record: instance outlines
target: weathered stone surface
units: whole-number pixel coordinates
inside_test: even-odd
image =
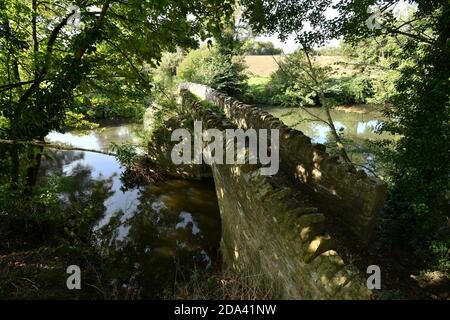
[[[214,165],[212,169],[218,195],[222,221],[222,243],[221,247],[227,264],[238,270],[245,271],[246,274],[264,275],[272,281],[280,298],[296,299],[367,299],[370,295],[370,291],[365,287],[365,283],[360,275],[347,268],[337,252],[330,250],[335,248],[335,240],[328,235],[324,234],[320,235],[321,231],[320,223],[326,218],[320,213],[295,214],[298,208],[288,206],[284,211],[279,211],[285,204],[271,195],[286,191],[271,186],[265,177],[258,176],[263,179],[250,179],[244,175],[233,174],[230,166],[220,165]],[[293,227],[292,218],[296,222],[300,222],[310,228],[311,236],[304,241],[300,238],[302,232]],[[264,199],[271,199],[262,202],[257,195],[261,189],[265,190]],[[349,289],[343,290],[354,277]]]
[[[299,236],[302,241],[311,241],[316,237],[322,233],[324,229],[323,226],[323,224],[317,223],[319,224],[315,224],[305,227],[301,228]]]
[[[280,129],[280,168],[289,176],[306,186],[324,213],[331,215],[352,233],[353,237],[364,244],[367,244],[373,232],[377,217],[383,205],[386,194],[386,186],[383,181],[368,176],[362,171],[356,171],[352,168],[339,162],[337,157],[330,157],[326,152],[325,146],[311,143],[311,139],[300,132],[284,125],[280,120],[255,106],[245,105],[233,99],[206,86],[192,83],[181,84],[182,89],[190,91],[201,99],[211,101],[221,108],[232,123],[240,128],[269,129]]]
[[[273,291],[279,298],[292,299],[368,299],[370,294],[360,273],[347,266],[335,250],[335,240],[323,231],[324,215],[318,212],[317,208],[301,206],[292,199],[292,190],[288,187],[279,187],[269,182],[269,178],[260,175],[258,169],[244,165],[225,165],[213,164],[211,169],[215,184],[221,216],[222,230],[221,248],[226,264],[237,271],[250,275],[258,275],[273,285]],[[227,114],[236,111],[229,109],[230,100],[207,89],[197,86],[198,94],[213,100],[218,105],[222,104]],[[191,108],[209,124],[223,123],[216,129],[223,130],[231,125],[225,121],[212,121],[215,116],[194,103]]]
[[[325,217],[323,214],[319,213],[312,213],[308,214],[305,214],[300,216],[296,222],[296,226],[301,229],[318,223],[322,223],[325,221]]]
[[[311,262],[312,260],[321,254],[327,251],[332,250],[336,248],[336,241],[328,235],[324,235],[326,236],[316,236],[314,240],[309,243],[305,257],[306,262]]]

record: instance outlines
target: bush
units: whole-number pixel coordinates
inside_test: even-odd
[[[373,90],[373,96],[368,99],[368,103],[381,104],[391,104],[393,98],[397,93],[395,84],[398,80],[400,76],[400,72],[397,70],[389,70],[372,78],[371,82]]]
[[[212,82],[213,76],[211,72],[211,68],[207,68],[205,62],[210,60],[211,54],[210,49],[206,47],[202,47],[202,48],[195,50],[190,51],[184,58],[181,62],[177,70],[177,74],[181,80],[192,82],[205,84],[209,84]]]
[[[246,67],[242,56],[236,56],[222,52],[216,47],[208,48],[206,46],[196,50],[190,51],[182,61],[177,71],[179,78],[184,81],[199,83],[207,85],[232,96],[240,97],[245,91],[246,87],[246,81],[247,77],[244,71]]]
[[[137,158],[137,152],[135,146],[127,143],[122,144],[118,144],[114,142],[110,143],[110,148],[117,154],[116,157],[122,167],[127,168],[131,167],[135,162]]]
[[[344,55],[344,51],[341,45],[337,47],[323,47],[318,49],[317,51],[319,55],[326,56],[340,56]]]
[[[173,87],[175,83],[175,79],[177,74],[177,70],[181,62],[184,58],[184,53],[180,50],[174,52],[165,52],[162,56],[162,58],[158,66],[154,71],[153,78],[154,84],[160,88],[165,89],[169,89]]]
[[[356,75],[358,76],[349,77],[331,78],[327,80],[327,88],[325,94],[327,97],[333,100],[335,104],[339,105],[352,104],[360,104],[367,103],[369,99],[373,96],[372,81],[371,79],[363,75]]]
[[[272,75],[267,87],[267,95],[271,97],[270,103],[275,104],[309,106],[318,106],[320,103],[317,94],[314,90],[317,85],[311,78],[308,73],[308,66],[303,52],[299,51],[288,56],[286,60],[280,62],[280,68]],[[337,105],[361,103],[367,103],[372,96],[373,98],[372,79],[362,74],[350,77],[330,77],[330,68],[326,67],[313,66],[319,78],[323,79],[323,83],[325,96],[331,103]]]
[[[270,41],[264,42],[261,41],[247,40],[243,45],[242,49],[245,55],[279,55],[283,53],[282,49],[278,48],[275,48],[274,44]]]
[[[312,106],[318,104],[318,99],[316,93],[302,84],[303,80],[308,84],[306,85],[313,87],[314,85],[305,73],[303,68],[306,62],[303,52],[298,51],[291,54],[284,60],[279,62],[280,68],[272,74],[267,89],[270,93],[271,97],[269,103],[275,105],[280,104],[290,106],[300,105],[301,106]]]
[[[254,104],[264,105],[268,104],[271,99],[270,91],[268,89],[268,84],[270,80],[269,77],[256,76],[249,78],[247,83],[248,85],[247,90],[243,99],[244,102]]]

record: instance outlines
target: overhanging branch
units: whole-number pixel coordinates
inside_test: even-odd
[[[4,139],[0,139],[0,144],[19,145],[26,145],[43,147],[53,149],[68,151],[77,151],[97,153],[112,156],[117,156],[117,154],[111,152],[92,149],[83,148],[71,146],[72,145],[58,144],[54,144],[45,142],[33,141],[10,140]]]

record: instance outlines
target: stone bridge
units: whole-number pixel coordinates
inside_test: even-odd
[[[235,270],[250,275],[261,275],[270,282],[278,297],[289,299],[368,299],[372,293],[366,287],[366,270],[359,270],[349,262],[347,250],[340,239],[331,234],[341,233],[356,247],[364,248],[370,240],[386,195],[386,187],[383,182],[345,164],[341,164],[337,158],[329,155],[323,145],[311,143],[311,139],[301,132],[288,127],[275,117],[255,106],[247,105],[203,85],[187,83],[180,86],[181,107],[190,110],[196,120],[203,120],[203,129],[214,128],[222,130],[229,128],[280,129],[280,172],[274,176],[261,176],[256,165],[225,165],[213,164],[211,168],[197,165],[183,165],[176,167],[170,165],[170,150],[174,143],[157,141],[149,143],[149,157],[173,175],[203,177],[213,174],[222,219],[222,239],[221,248],[226,264]],[[170,122],[160,129],[167,138],[168,127],[175,129],[177,122]],[[215,108],[205,107],[204,101]]]

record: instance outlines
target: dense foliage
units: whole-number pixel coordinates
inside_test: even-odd
[[[308,67],[304,54],[301,50],[287,56],[284,60],[278,61],[279,69],[272,74],[266,88],[267,92],[266,94],[271,104],[275,105],[279,104],[287,106],[321,106],[317,92],[313,89],[316,85],[313,79],[308,76]],[[332,105],[344,105],[368,103],[374,95],[373,84],[375,78],[371,78],[365,73],[350,76],[342,75],[334,75],[331,66],[322,67],[314,62],[314,67],[321,76],[324,87],[325,96]]]
[[[272,42],[268,41],[256,41],[249,39],[247,40],[246,40],[242,46],[242,50],[245,55],[279,55],[283,53],[282,49],[278,48],[275,48],[274,44]]]
[[[339,12],[339,17],[327,22],[324,12],[331,7],[331,1],[293,1],[262,0],[250,2],[250,20],[256,29],[280,33],[281,39],[293,32],[298,42],[306,49],[322,44],[332,36],[343,35],[347,42],[369,44],[381,39],[382,45],[361,47],[355,54],[360,56],[363,67],[374,62],[389,70],[371,86],[377,93],[372,99],[386,103],[385,113],[389,120],[382,129],[398,136],[398,141],[382,145],[381,152],[390,168],[390,200],[384,216],[384,230],[390,230],[388,238],[399,246],[405,246],[415,252],[420,261],[427,260],[426,265],[435,264],[448,272],[450,248],[450,234],[448,210],[449,170],[449,122],[450,80],[448,68],[450,64],[450,43],[449,39],[450,21],[450,5],[448,1],[415,1],[415,6],[402,0],[403,9],[396,8],[398,1],[339,1],[336,6]],[[304,32],[298,32],[307,24],[311,26]]]
[[[242,95],[246,89],[246,82],[247,76],[245,72],[246,67],[242,53],[242,45],[241,41],[235,38],[235,34],[233,29],[230,28],[220,36],[216,38],[216,42],[212,47],[205,46],[197,50],[190,51],[182,61],[177,70],[177,74],[182,81],[194,82],[208,85],[218,90],[226,93],[232,96],[238,97]]]
[[[2,134],[10,139],[19,140],[42,140],[51,130],[60,130],[65,126],[70,111],[79,113],[85,106],[113,109],[136,109],[136,105],[146,105],[151,87],[151,79],[145,71],[159,60],[163,51],[174,51],[176,46],[189,47],[195,45],[198,37],[204,39],[209,35],[218,31],[222,23],[221,17],[232,10],[233,1],[164,1],[152,2],[130,1],[125,2],[108,0],[100,1],[53,1],[47,2],[15,0],[0,2],[0,114],[9,122]],[[19,165],[23,149],[13,145],[9,150],[12,165],[11,180],[16,185],[19,178]],[[32,185],[37,174],[31,168],[27,179]],[[34,162],[39,159],[27,159]]]
[[[391,60],[390,67],[397,70],[400,74],[395,77],[395,89],[390,98],[393,104],[384,110],[390,120],[382,129],[402,137],[383,151],[389,161],[391,168],[390,176],[392,185],[386,220],[391,228],[390,239],[399,239],[410,246],[419,257],[438,263],[443,270],[449,270],[450,238],[450,231],[448,211],[448,196],[450,171],[449,160],[450,80],[448,70],[450,63],[450,4],[446,1],[417,1],[418,10],[406,18],[411,22],[400,21],[392,14],[385,14],[382,28],[373,30],[373,34],[396,39],[402,49],[396,53],[397,59]],[[344,34],[350,39],[359,39],[371,33],[368,28],[355,30],[355,26],[368,17],[367,11],[363,12],[363,3],[354,0],[348,7],[341,7]],[[386,12],[392,4],[386,4]]]

